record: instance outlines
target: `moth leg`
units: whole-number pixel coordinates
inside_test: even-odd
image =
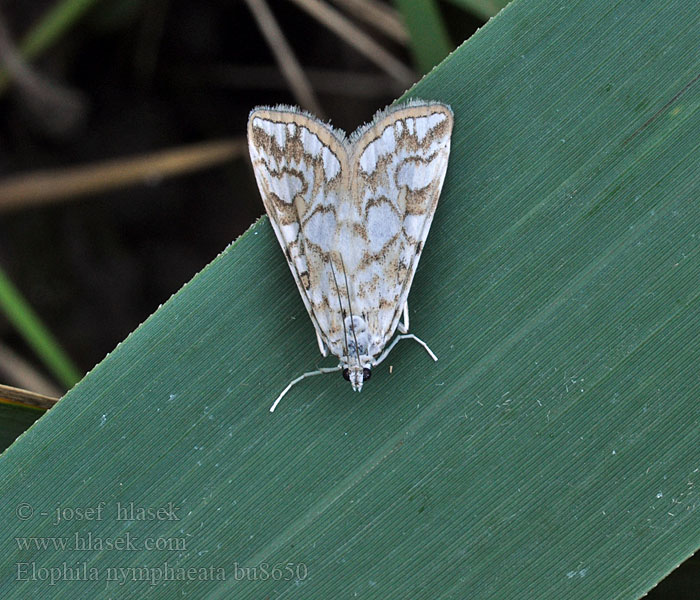
[[[317,370],[305,373],[291,381],[277,398],[269,410],[273,412],[281,400],[291,388],[297,383],[308,377],[310,377],[318,375],[337,371],[341,369],[342,365],[340,364],[335,367],[321,368]]]
[[[386,358],[393,348],[400,340],[405,339],[412,339],[421,345],[435,362],[438,360],[437,356],[433,353],[426,343],[413,334],[404,334],[396,337],[388,347],[384,351],[376,362],[373,363],[374,366],[378,365]]]
[[[399,322],[398,327],[398,331],[402,334],[408,333],[409,328],[409,324],[408,305],[406,300],[403,311],[403,323]]]
[[[320,351],[323,357],[326,357],[328,354],[328,349],[317,328],[314,328],[316,333],[317,341]]]

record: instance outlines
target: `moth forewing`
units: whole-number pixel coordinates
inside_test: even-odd
[[[319,217],[324,215],[326,204],[339,197],[346,186],[344,182],[349,172],[347,154],[342,140],[316,119],[291,107],[279,107],[275,109],[253,109],[248,120],[248,143],[255,176],[264,204],[277,238],[282,248],[316,332],[321,352],[325,357],[329,339],[323,334],[327,327],[323,320],[326,312],[320,302],[318,281],[330,243],[323,243],[318,247],[309,247],[310,237],[302,234],[303,227],[313,234],[319,234]]]
[[[383,337],[377,342],[383,347],[389,340],[397,328],[435,211],[447,168],[453,119],[451,109],[442,103],[421,103],[398,107],[379,114],[372,123],[352,136],[353,152],[351,186],[359,215],[363,216],[365,229],[369,234],[366,246],[371,252],[371,259],[379,267],[378,288],[374,295],[380,299],[378,306],[369,293],[362,298],[370,301],[367,311],[376,310],[377,321],[376,332]]]
[[[322,354],[327,349],[339,358],[339,366],[306,373],[292,381],[276,400],[271,411],[292,385],[307,377],[339,369],[358,392],[374,366],[382,362],[399,339],[414,338],[437,360],[426,344],[408,332],[407,321],[399,328],[402,333],[387,347],[404,310],[407,316],[407,297],[438,201],[447,166],[453,118],[450,108],[442,103],[414,101],[379,112],[373,121],[347,138],[344,133],[293,107],[257,108],[251,112],[248,124],[249,147],[256,179],[268,214],[314,326]]]

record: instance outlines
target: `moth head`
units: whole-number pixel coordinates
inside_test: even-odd
[[[350,382],[354,391],[361,391],[363,383],[371,377],[371,372],[370,368],[356,365],[352,365],[345,368],[342,371],[344,379]]]

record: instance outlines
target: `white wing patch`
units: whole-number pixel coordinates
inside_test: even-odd
[[[398,336],[390,346],[384,349],[398,327],[405,334],[399,322],[439,197],[448,162],[453,115],[445,104],[416,101],[380,112],[372,122],[346,139],[345,134],[292,107],[256,108],[250,115],[248,126],[249,147],[256,179],[268,214],[317,333],[320,349],[325,356],[327,348],[341,360],[338,366],[358,391],[372,366],[380,363],[397,340],[411,335]],[[288,386],[309,375],[329,371],[324,369],[303,375]]]

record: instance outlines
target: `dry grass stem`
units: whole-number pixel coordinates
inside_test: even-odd
[[[402,83],[407,86],[416,81],[416,76],[413,71],[350,21],[338,11],[318,0],[290,0],[298,6],[331,30],[387,73]]]
[[[299,104],[304,108],[322,117],[323,112],[309,81],[306,76],[292,49],[286,39],[273,14],[264,0],[245,0],[248,6],[273,53],[282,72]]]
[[[246,152],[246,143],[243,137],[214,142],[210,142],[123,159],[117,159],[71,168],[31,172],[0,179],[0,211],[21,208],[53,201],[71,199],[108,190],[146,182],[156,182],[162,179],[204,169],[244,156]]]

